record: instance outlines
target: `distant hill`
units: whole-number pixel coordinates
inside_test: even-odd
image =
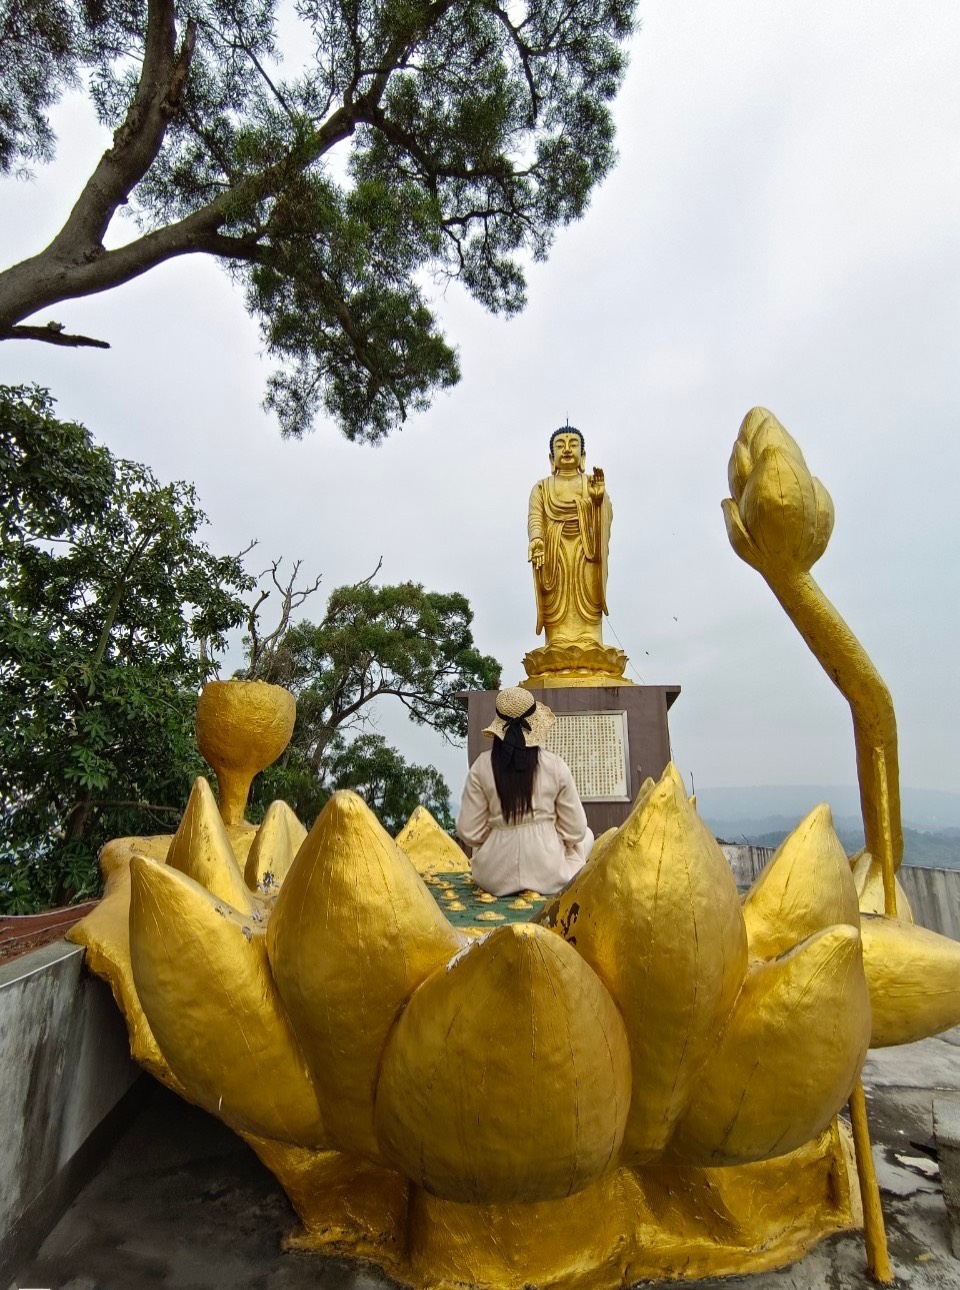
[[[762,787],[700,790],[698,785],[698,810],[719,837],[731,842],[748,842],[754,845],[776,847],[816,803],[827,801],[831,806],[838,835],[849,854],[864,846],[857,787],[816,786],[778,788]],[[927,790],[905,790],[901,791],[904,822],[904,862],[912,865],[960,869],[960,794]]]
[[[705,819],[728,828],[737,825],[745,832],[789,830],[817,804],[824,801],[830,804],[836,821],[853,821],[855,827],[860,817],[859,792],[856,785],[842,786],[806,785],[705,788],[696,784],[698,808]],[[915,830],[952,836],[960,833],[960,792],[905,788],[901,789],[902,816],[905,825]]]
[[[954,830],[949,833],[922,832],[905,827],[904,832],[904,864],[924,867],[960,869],[960,832]],[[731,837],[721,829],[712,826],[724,840],[733,842],[746,840],[753,845],[777,848],[790,830],[779,828],[763,832],[738,833],[737,837]],[[863,828],[848,825],[837,829],[838,836],[848,854],[852,854],[864,846]]]
[[[857,786],[771,786],[704,788],[697,786],[698,810],[717,835],[726,840],[775,847],[815,805],[826,801],[831,807],[837,833],[849,854],[864,846]],[[905,863],[933,867],[960,868],[960,793],[936,790],[901,788],[901,802],[904,825]]]

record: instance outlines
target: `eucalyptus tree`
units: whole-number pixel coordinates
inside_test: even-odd
[[[278,361],[265,395],[286,434],[301,435],[323,408],[352,440],[377,441],[459,377],[456,351],[442,334],[431,300],[430,283],[458,280],[487,309],[509,316],[525,304],[525,261],[545,257],[557,229],[583,215],[593,189],[615,162],[611,103],[622,80],[634,0],[250,0],[0,0],[0,169],[14,171],[52,158],[51,106],[71,85],[88,93],[114,140],[83,185],[65,222],[48,245],[0,274],[0,336],[64,345],[102,345],[107,341],[74,334],[59,320],[33,317],[73,299],[115,288],[177,256],[212,255],[242,284],[268,353]],[[118,212],[134,216],[130,237],[116,230]]]

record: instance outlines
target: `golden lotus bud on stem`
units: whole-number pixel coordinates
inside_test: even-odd
[[[826,549],[835,520],[831,498],[819,480],[812,476],[795,441],[767,409],[755,408],[743,420],[727,471],[732,497],[724,506],[731,541],[738,553],[756,568],[777,562],[797,570],[808,571]]]
[[[201,753],[214,769],[218,780],[220,812],[225,825],[229,827],[242,824],[253,777],[278,758],[286,747],[292,735],[296,716],[296,704],[292,695],[282,687],[259,681],[209,681],[200,695],[197,712],[197,738]]]
[[[798,445],[769,410],[757,407],[748,412],[739,429],[727,472],[731,495],[722,504],[729,539],[737,555],[761,574],[825,671],[850,704],[853,716],[862,809],[867,845],[872,853],[884,861],[890,911],[894,908],[893,874],[902,860],[903,846],[900,812],[896,721],[890,693],[856,636],[808,572],[827,547],[833,524],[833,506],[823,485],[810,474]]]

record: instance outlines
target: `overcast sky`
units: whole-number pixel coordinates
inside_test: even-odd
[[[505,685],[522,679],[522,655],[538,643],[525,531],[528,490],[546,470],[548,434],[567,418],[586,433],[588,466],[602,465],[614,506],[607,641],[622,642],[643,682],[682,685],[670,722],[675,759],[701,792],[706,785],[852,783],[856,775],[849,712],[761,580],[728,547],[721,512],[729,454],[743,413],[758,402],[774,410],[835,500],[836,531],[814,574],[875,659],[895,698],[904,785],[955,790],[960,759],[958,513],[960,370],[960,9],[955,0],[785,3],[641,0],[641,26],[617,112],[620,162],[582,222],[560,234],[549,262],[531,269],[528,309],[511,323],[489,317],[455,288],[440,303],[445,327],[459,347],[464,380],[378,450],[347,444],[330,423],[302,442],[284,442],[260,404],[267,368],[240,296],[212,261],[184,258],[102,297],[60,305],[49,316],[113,344],[103,354],[11,342],[0,346],[0,380],[49,385],[64,416],[84,421],[113,452],[148,462],[160,476],[193,479],[212,521],[207,540],[222,552],[259,538],[262,557],[299,557],[331,587],[367,575],[383,555],[382,578],[465,592],[474,607],[476,643],[503,663]],[[29,183],[5,182],[0,243],[6,264],[38,249],[54,233],[107,139],[76,100],[58,112],[59,158]],[[439,764],[457,797],[466,757],[387,709],[378,725],[409,756]]]

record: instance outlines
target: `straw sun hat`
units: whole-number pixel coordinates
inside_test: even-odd
[[[513,725],[527,747],[542,746],[549,731],[555,723],[556,717],[549,707],[535,700],[529,691],[519,686],[500,691],[495,702],[496,718],[482,732],[485,736],[504,739],[509,725]]]

